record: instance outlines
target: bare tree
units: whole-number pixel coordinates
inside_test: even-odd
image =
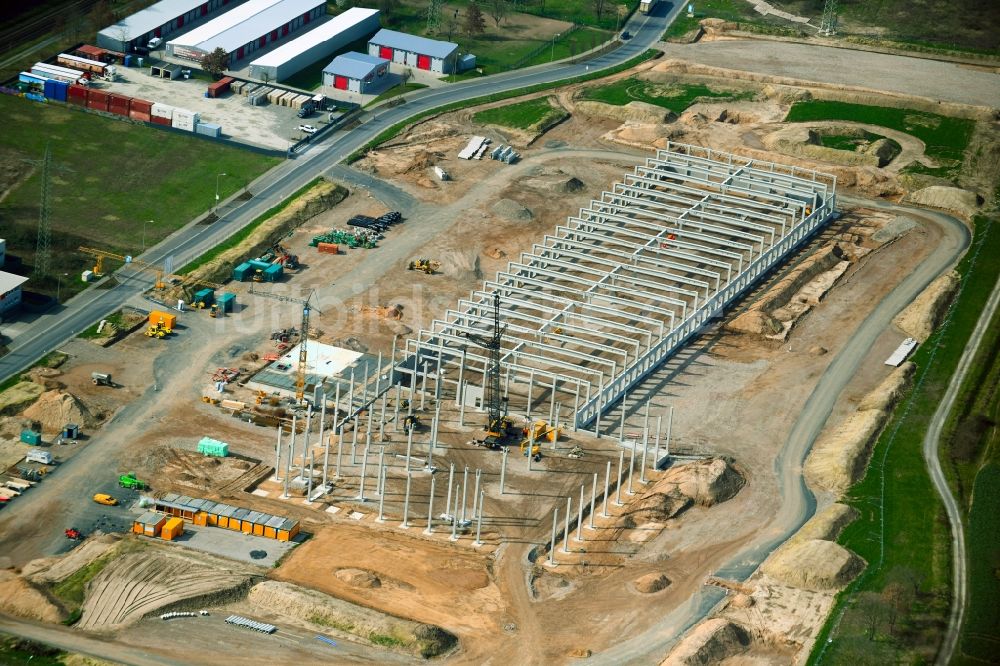
[[[494,21],[498,29],[500,24],[508,15],[510,8],[509,3],[505,0],[490,0],[488,7],[489,14]]]
[[[485,21],[481,11],[477,2],[473,1],[467,7],[465,14],[465,30],[468,35],[482,34],[485,30]]]
[[[888,609],[882,598],[878,593],[870,592],[865,592],[858,595],[856,607],[862,616],[866,635],[870,641],[874,641],[879,632],[880,627],[887,618],[887,613]]]
[[[592,6],[598,22],[600,21],[606,8],[606,4],[607,0],[592,0]]]

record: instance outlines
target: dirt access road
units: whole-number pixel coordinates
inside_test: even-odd
[[[658,47],[670,58],[678,58],[707,65],[845,86],[859,86],[871,89],[967,104],[1000,107],[1000,77],[995,73],[958,64],[925,59],[813,45],[756,40],[727,40],[681,44],[659,43]]]
[[[815,512],[816,500],[802,478],[803,463],[813,443],[822,430],[839,397],[857,371],[876,340],[890,325],[893,318],[937,277],[953,266],[969,246],[970,234],[967,227],[956,219],[945,214],[915,209],[884,202],[840,196],[843,203],[880,209],[920,219],[939,228],[944,239],[923,262],[890,293],[863,322],[830,365],[809,397],[781,451],[776,463],[781,489],[781,505],[768,530],[761,533],[716,573],[721,577],[745,581],[769,554],[799,529]],[[707,615],[724,594],[716,587],[702,587],[689,601],[666,615],[650,629],[619,643],[611,649],[594,656],[594,664],[646,663],[664,655],[688,629]]]

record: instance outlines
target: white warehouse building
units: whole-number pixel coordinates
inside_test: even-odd
[[[218,48],[224,49],[230,55],[230,67],[254,52],[264,49],[269,44],[282,40],[304,28],[324,15],[326,4],[324,0],[250,0],[213,20],[167,43],[167,53],[175,57],[199,62],[204,56]]]
[[[382,29],[371,38],[368,45],[369,55],[380,57],[395,63],[433,72],[447,74],[454,70],[458,53],[458,44],[430,39],[386,29]]]
[[[351,8],[295,39],[251,62],[249,69],[249,76],[256,79],[272,81],[284,80],[311,64],[330,55],[351,43],[368,37],[378,30],[380,26],[379,13],[378,9],[358,8]]]
[[[162,0],[99,31],[97,35],[97,45],[103,48],[128,54],[135,47],[146,47],[150,40],[157,38],[164,38],[172,33],[182,32],[201,21],[237,6],[245,0]]]

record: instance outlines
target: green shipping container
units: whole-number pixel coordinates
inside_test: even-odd
[[[224,312],[232,312],[235,304],[235,294],[229,293],[223,293],[217,298],[217,303]]]
[[[210,288],[205,288],[194,293],[194,303],[203,303],[207,306],[209,306],[215,302],[214,290]]]
[[[41,442],[41,434],[30,430],[23,430],[20,435],[20,441],[27,444],[32,445],[39,445]]]
[[[233,279],[242,282],[252,277],[253,271],[249,262],[244,262],[236,267],[233,272]]]

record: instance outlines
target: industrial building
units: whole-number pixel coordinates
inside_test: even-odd
[[[152,507],[153,511],[183,519],[196,525],[219,527],[252,535],[265,537],[283,541],[291,541],[299,532],[300,526],[298,521],[249,509],[172,493],[168,493],[162,497],[152,499]],[[148,529],[149,522],[155,523],[150,516],[141,525],[141,529]],[[140,520],[132,529],[138,532]]]
[[[0,270],[0,316],[3,316],[20,305],[22,298],[22,286],[29,278]]]
[[[150,40],[157,38],[163,38],[189,28],[196,23],[239,5],[245,0],[167,0],[162,0],[147,8],[133,14],[98,32],[97,39],[98,46],[118,52],[129,53],[136,47],[146,47]]]
[[[252,54],[301,30],[325,14],[326,3],[322,0],[249,0],[245,3],[187,33],[167,43],[167,53],[175,57],[200,62],[204,56],[221,47],[230,57],[230,66]]]
[[[379,10],[355,7],[348,10],[315,27],[304,34],[251,62],[249,69],[250,78],[268,81],[281,81],[293,75],[307,66],[330,55],[352,43],[368,37],[380,28]]]
[[[383,58],[355,52],[349,52],[338,56],[323,69],[323,85],[329,87],[361,94],[379,93],[391,79],[388,75],[389,67],[389,61]]]
[[[386,29],[382,29],[371,38],[368,45],[368,55],[383,58],[391,62],[437,73],[448,74],[455,70],[458,51],[458,44],[430,39]]]
[[[509,402],[510,411],[601,432],[601,419],[637,385],[835,215],[835,177],[805,168],[781,165],[690,145],[670,143],[539,242],[439,319],[406,343],[404,361],[395,367],[412,385],[449,380],[462,405],[479,409],[484,402],[486,370],[492,364],[490,351],[468,343],[471,336],[489,337],[494,329],[496,295],[503,328],[500,356],[501,393]]]

